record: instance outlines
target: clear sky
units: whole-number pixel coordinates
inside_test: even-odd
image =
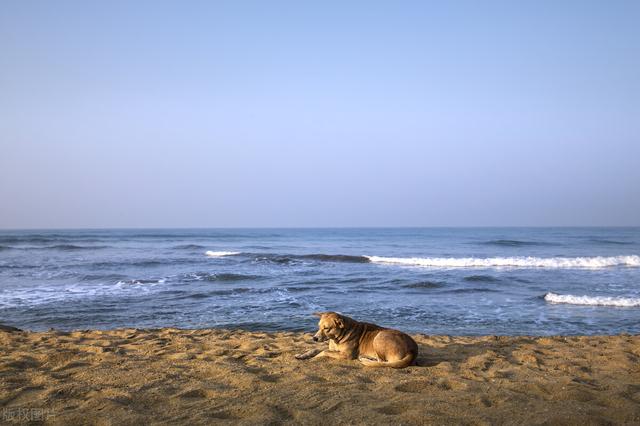
[[[5,1],[0,2],[0,228],[99,227],[160,227],[582,225],[640,225],[640,1],[454,1],[450,2],[238,1]]]

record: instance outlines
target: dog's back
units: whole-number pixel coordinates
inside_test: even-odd
[[[357,321],[347,317],[352,322],[354,327],[359,330],[360,334],[359,339],[358,356],[360,361],[366,366],[375,367],[384,367],[403,368],[413,364],[418,354],[418,344],[408,335],[398,330],[387,328],[371,323]]]

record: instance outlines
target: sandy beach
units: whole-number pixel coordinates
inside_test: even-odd
[[[356,361],[319,360],[297,361],[293,355],[315,347],[310,334],[288,332],[274,333],[213,329],[193,330],[169,329],[144,330],[19,332],[0,329],[0,409],[4,423],[85,424],[277,424],[281,423],[320,424],[635,424],[640,423],[640,335],[572,337],[459,337],[414,335],[420,347],[418,365],[402,370],[365,368]]]

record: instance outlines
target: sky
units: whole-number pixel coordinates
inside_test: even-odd
[[[0,2],[0,228],[457,226],[640,226],[640,1],[488,1],[416,2],[114,1],[97,2],[6,0]]]

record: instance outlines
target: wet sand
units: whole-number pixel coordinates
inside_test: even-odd
[[[21,332],[0,329],[0,423],[88,424],[115,425],[140,424],[408,424],[640,424],[640,335],[573,337],[482,337],[414,336],[420,347],[419,365],[403,369],[367,369],[356,361],[319,360],[297,361],[293,355],[321,345],[311,342],[311,334],[251,332],[214,329],[192,330],[167,329],[59,332]]]

